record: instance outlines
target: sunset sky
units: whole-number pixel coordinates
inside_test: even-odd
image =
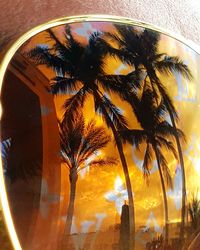
[[[159,47],[161,53],[166,53],[171,56],[179,56],[189,67],[193,75],[193,80],[189,82],[177,74],[173,76],[159,76],[166,87],[176,106],[180,119],[178,126],[186,134],[187,142],[182,145],[184,157],[186,173],[187,199],[190,200],[192,196],[200,187],[200,132],[199,127],[200,107],[199,86],[200,72],[197,65],[200,65],[200,57],[191,49],[177,41],[162,34]],[[116,166],[106,166],[98,168],[92,168],[88,167],[79,175],[75,205],[74,221],[72,229],[73,232],[104,230],[110,226],[120,221],[120,209],[127,197],[122,167],[119,160]],[[155,231],[159,232],[162,228],[164,221],[163,197],[160,182],[160,178],[157,169],[156,159],[154,159],[149,180],[149,185],[144,181],[142,169],[142,162],[144,154],[144,144],[139,153],[132,145],[126,144],[124,150],[128,164],[132,187],[134,195],[136,226],[147,225],[154,226]],[[169,218],[170,222],[180,221],[181,203],[181,171],[180,166],[170,153],[164,152],[173,178],[174,190],[167,188],[167,192],[169,208]],[[110,24],[94,22],[95,23],[75,24],[71,24],[72,33],[80,42],[86,44],[91,33],[97,31],[111,31],[115,28]],[[62,201],[64,205],[60,225],[64,226],[67,210],[67,205],[69,197],[69,184],[68,171],[66,167],[62,164],[61,193]],[[122,113],[127,119],[131,128],[140,128],[133,114],[129,105],[114,94],[105,93],[120,109]],[[108,74],[126,74],[131,71],[130,67],[115,59],[108,57],[104,59],[106,63],[105,72]],[[95,118],[98,125],[103,124],[102,118],[94,113],[94,105],[92,97],[89,97],[86,102],[83,108],[86,121]],[[51,46],[51,42],[45,38],[46,33],[40,33],[29,41],[22,50],[22,52],[29,50],[38,44],[46,44]],[[64,100],[70,96],[68,95],[54,97],[55,106],[58,117],[61,117],[63,113],[62,105]],[[111,142],[105,149],[98,153],[104,155],[118,157],[118,153],[114,142]],[[50,80],[55,76],[54,72],[44,66],[38,66],[42,73]],[[63,27],[61,26],[53,29],[58,38],[63,42]],[[138,28],[138,32],[142,32],[142,28]],[[108,134],[112,135],[111,131],[107,130]]]

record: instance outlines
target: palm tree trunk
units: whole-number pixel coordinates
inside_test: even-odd
[[[157,148],[158,147],[154,145],[154,147],[153,145],[155,151],[157,163],[158,164],[158,168],[161,181],[162,190],[163,194],[164,207],[165,213],[165,223],[164,240],[164,246],[167,246],[168,244],[169,231],[168,224],[168,207],[166,191],[164,180],[161,168],[160,160],[159,155]]]
[[[122,143],[120,139],[116,129],[113,123],[110,118],[109,113],[108,115],[107,111],[104,106],[101,102],[101,98],[97,92],[95,91],[94,95],[97,100],[98,100],[101,107],[105,116],[106,120],[108,120],[115,140],[119,155],[122,165],[125,178],[126,186],[128,195],[129,209],[130,229],[129,246],[129,250],[134,250],[135,248],[135,218],[134,203],[132,191],[132,187],[130,179],[128,167],[124,153]]]
[[[179,234],[181,246],[181,248],[184,242],[185,226],[186,205],[186,186],[185,173],[185,169],[183,155],[181,146],[180,141],[178,135],[176,131],[177,131],[175,120],[172,112],[171,111],[168,101],[167,101],[164,92],[163,94],[163,90],[160,85],[160,82],[156,75],[155,71],[152,72],[148,71],[149,76],[150,74],[150,79],[153,78],[152,77],[156,79],[157,85],[160,92],[162,96],[169,114],[172,125],[175,130],[175,138],[177,146],[179,158],[179,160],[181,168],[182,186],[182,202],[181,217],[180,236]],[[154,83],[150,80],[151,82],[152,87],[153,87]],[[154,91],[155,91],[154,87],[153,90]]]
[[[185,173],[185,169],[183,155],[181,146],[179,138],[177,132],[177,130],[174,118],[172,113],[167,104],[167,109],[168,109],[171,121],[173,126],[175,130],[175,138],[177,146],[179,158],[180,163],[181,167],[182,186],[182,201],[181,218],[180,234],[179,236],[180,238],[181,248],[184,242],[185,226],[186,204],[186,186]]]
[[[76,192],[76,185],[78,177],[76,170],[76,169],[71,168],[69,177],[70,181],[70,196],[68,208],[67,215],[66,224],[64,234],[64,238],[68,236],[70,234],[71,230],[72,222],[74,211],[74,204]]]
[[[122,165],[125,178],[127,191],[128,195],[129,206],[130,222],[129,220],[130,226],[130,237],[129,248],[130,250],[134,250],[135,248],[135,218],[134,203],[133,199],[132,188],[130,179],[129,172],[126,160],[124,154],[122,145],[121,141],[118,136],[116,130],[111,126],[116,143],[120,158]]]

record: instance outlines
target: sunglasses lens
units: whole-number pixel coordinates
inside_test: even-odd
[[[144,26],[108,21],[79,21],[51,27],[28,38],[25,43],[16,50],[5,71],[1,91],[1,160],[4,179],[12,220],[21,248],[29,250],[58,249],[85,249],[89,250],[106,249],[140,250],[147,249],[179,249],[192,243],[192,237],[200,226],[200,194],[198,193],[200,172],[199,164],[200,144],[199,120],[200,114],[200,85],[199,54],[187,45],[168,35]],[[10,217],[4,209],[5,218]]]

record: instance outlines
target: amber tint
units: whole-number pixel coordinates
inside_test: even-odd
[[[4,77],[1,95],[1,103],[3,110],[1,121],[1,152],[6,189],[13,221],[22,249],[33,250],[53,249],[86,250],[110,250],[181,249],[190,245],[193,239],[197,235],[200,224],[200,195],[198,191],[200,184],[200,142],[199,121],[200,109],[199,84],[200,72],[199,68],[200,58],[198,54],[186,45],[171,37],[149,29],[131,25],[100,21],[98,22],[82,22],[57,26],[39,33],[28,40],[15,54],[10,62]]]

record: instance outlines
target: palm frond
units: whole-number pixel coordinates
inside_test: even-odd
[[[37,45],[37,46],[24,54],[26,58],[27,57],[30,58],[33,63],[37,65],[45,65],[49,68],[53,69],[54,71],[59,72],[61,71],[64,72],[65,66],[64,61],[58,56],[54,54],[50,48],[46,45]]]
[[[113,123],[117,129],[121,129],[128,126],[128,124],[125,117],[122,115],[121,110],[112,103],[105,95],[101,95],[101,97],[97,92],[94,97],[95,99],[95,110],[100,114],[101,114],[107,125],[109,127],[111,126],[111,122],[113,122]]]
[[[143,91],[142,96],[138,104],[137,106],[136,104],[136,111],[135,113],[138,120],[138,121],[142,127],[143,128],[148,131],[148,130],[153,130],[157,123],[158,124],[163,120],[163,116],[161,116],[165,109],[164,104],[160,103],[161,104],[157,107],[156,99],[154,97],[154,92],[148,87],[147,86],[145,91]]]
[[[93,52],[94,48],[95,50],[98,49],[99,49],[98,44],[99,41],[101,41],[100,38],[101,40],[102,33],[98,31],[95,32],[93,32],[89,37],[88,46]]]
[[[73,114],[70,118],[68,117],[62,121],[58,120],[58,124],[60,133],[61,155],[61,158],[64,162],[70,168],[75,165],[77,169],[83,168],[80,166],[84,166],[85,161],[87,160],[99,150],[103,149],[107,145],[111,138],[106,132],[105,128],[102,126],[96,126],[95,120],[91,120],[86,126],[82,112],[79,109],[79,113]],[[93,160],[94,164],[98,165],[105,163],[106,165],[106,158],[98,158]],[[114,163],[113,159],[109,161],[107,161],[107,165],[108,164]]]
[[[133,58],[137,56],[140,46],[140,35],[138,35],[137,31],[130,25],[122,25],[116,24],[114,25],[121,38],[121,41],[122,39],[123,43],[121,43],[121,48],[119,49],[123,49],[129,53]]]
[[[169,140],[168,140],[165,138],[161,136],[157,136],[157,138],[156,136],[157,140],[159,140],[161,146],[164,146],[167,150],[171,151],[176,159],[178,159],[177,151],[175,147],[173,142]]]
[[[153,62],[160,61],[166,56],[168,55],[165,53],[157,53],[153,55],[152,54],[151,59]]]
[[[132,72],[131,72],[126,75],[104,75],[106,74],[100,75],[99,74],[98,79],[104,89],[109,92],[111,91],[117,94],[123,98],[125,100],[127,95],[132,93],[137,94],[139,88],[140,90],[141,86],[141,76],[140,71],[134,71]],[[125,94],[123,93],[125,92],[128,94]]]
[[[74,52],[77,52],[77,56],[79,53],[79,57],[84,51],[84,46],[74,38],[72,34],[70,25],[66,24],[65,27],[65,39],[66,41],[65,46],[67,47]]]
[[[105,38],[107,38],[112,42],[117,43],[117,44],[119,48],[123,46],[126,46],[126,44],[124,40],[123,41],[123,36],[122,38],[119,34],[110,32],[104,32]]]
[[[148,184],[148,179],[150,172],[149,167],[152,161],[152,151],[150,143],[147,143],[147,146],[145,152],[143,164],[142,166],[143,170],[143,174],[144,178],[147,182]]]
[[[139,150],[139,146],[143,143],[147,142],[147,138],[148,138],[146,131],[142,130],[138,130],[134,129],[133,130],[125,129],[124,130],[120,130],[119,133],[119,134],[121,138],[124,142],[128,142],[133,145]]]
[[[51,93],[55,95],[60,94],[70,94],[74,92],[75,91],[77,91],[80,84],[78,82],[76,78],[70,78],[57,76],[51,80]]]
[[[191,223],[194,231],[195,230],[196,230],[200,228],[200,201],[197,196],[197,194],[195,195],[193,195],[191,202],[189,204],[188,211],[191,219]]]
[[[46,31],[48,34],[51,42],[53,41],[54,43],[52,47],[57,54],[58,54],[60,58],[62,58],[63,61],[66,61],[68,58],[69,52],[68,47],[67,47],[62,43],[51,29],[49,29]]]
[[[86,87],[84,85],[78,92],[71,97],[67,99],[66,100],[64,104],[63,103],[63,108],[64,112],[63,119],[64,121],[67,117],[71,117],[74,113],[79,113],[80,109],[82,108],[88,92]]]
[[[113,46],[108,40],[107,42],[106,35],[108,33],[103,33],[105,34],[105,38],[100,38],[99,40],[98,47],[104,55],[108,55],[115,59],[120,59],[122,62],[132,66],[134,63],[135,58],[126,48],[122,48],[118,43],[118,46]]]
[[[100,126],[96,126],[95,121],[93,120],[89,122],[85,129],[85,131],[81,146],[79,153],[79,162],[80,164],[93,154],[93,153],[98,151],[99,150],[104,148],[108,143],[111,139],[111,137],[106,134],[106,131],[104,127]]]
[[[161,82],[159,82],[161,81],[157,82],[157,86],[161,94],[163,101],[166,106],[166,108],[171,115],[172,115],[174,120],[177,121],[178,121],[179,117],[178,118],[178,114],[172,100],[169,95],[167,90]]]
[[[170,170],[168,166],[168,165],[167,161],[159,147],[156,146],[156,149],[158,154],[159,160],[163,174],[167,184],[171,189],[173,188],[173,184],[171,175]]]
[[[158,50],[158,46],[160,38],[160,36],[159,32],[157,32],[147,29],[145,29],[143,33],[141,35],[139,40],[141,45],[140,46],[140,51],[143,52],[141,53],[147,57],[145,58],[150,58],[156,54],[157,54]]]
[[[166,121],[162,121],[162,122],[158,124],[155,130],[156,135],[164,137],[168,138],[167,137],[175,138],[176,133],[178,137],[184,141],[186,141],[186,139],[184,133],[184,132],[177,128],[175,128]]]
[[[163,100],[161,100],[160,104],[158,106],[155,111],[155,116],[160,118],[164,118],[162,117],[166,116],[167,110],[166,106]]]
[[[71,165],[71,161],[70,157],[67,156],[71,156],[70,155],[69,151],[67,155],[65,151],[65,150],[66,149],[61,147],[60,156],[61,154],[61,162],[65,164],[65,165],[69,170],[72,166]]]
[[[70,75],[75,75],[79,64],[80,58],[83,54],[85,50],[84,46],[83,46],[75,39],[73,37],[71,33],[70,26],[66,24],[64,34],[65,40],[61,42],[55,34],[51,29],[47,30],[48,33],[50,38],[54,43],[51,48],[54,50],[55,55],[57,55],[64,63],[64,68],[60,71],[63,75],[64,77],[65,73],[66,73]]]
[[[69,142],[68,138],[69,132],[68,134],[68,129],[64,127],[66,127],[67,126],[60,125],[59,128],[60,145],[61,151],[64,154],[69,155],[71,151],[70,144],[69,146],[68,140]],[[61,125],[62,123],[60,122]]]
[[[156,71],[157,70],[161,73],[163,73],[167,75],[172,75],[176,73],[178,73],[180,74],[187,79],[190,80],[192,79],[192,75],[191,72],[188,67],[179,57],[165,56],[163,60],[159,61],[158,60],[155,64]]]
[[[60,135],[61,151],[63,152],[69,157],[67,158],[74,159],[75,162],[75,160],[77,156],[81,146],[82,142],[83,135],[85,128],[85,124],[83,116],[81,112],[79,112],[79,113],[70,117],[70,119],[66,119],[61,122],[60,120],[59,123]]]
[[[85,166],[81,166],[78,170],[78,172],[83,169],[89,165],[91,167],[98,167],[111,166],[115,165],[117,162],[116,158],[110,157],[102,158],[98,157],[100,158],[95,159],[90,162],[89,163],[89,164]]]

